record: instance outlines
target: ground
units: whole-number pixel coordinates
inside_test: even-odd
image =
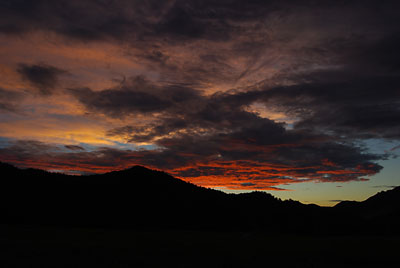
[[[396,267],[398,251],[400,247],[400,237],[368,236],[332,236],[326,237],[314,236],[250,232],[172,231],[153,231],[93,229],[2,225],[0,229],[0,266],[5,267]]]

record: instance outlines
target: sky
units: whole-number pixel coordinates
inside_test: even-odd
[[[266,191],[280,198],[331,206],[342,200],[363,200],[376,193],[399,185],[400,121],[400,1],[333,1],[300,0],[296,1],[224,0],[180,1],[136,0],[5,0],[0,2],[0,160],[21,167],[31,167],[77,175],[100,173],[141,165],[167,172],[176,177],[195,184],[234,193],[253,191]]]

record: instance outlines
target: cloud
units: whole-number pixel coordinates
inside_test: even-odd
[[[400,86],[400,71],[397,59],[399,55],[397,48],[400,43],[400,36],[397,32],[388,34],[377,40],[369,40],[368,36],[357,38],[350,38],[338,40],[332,44],[323,44],[333,61],[331,66],[317,70],[303,71],[286,77],[292,85],[273,88],[267,88],[262,92],[258,93],[260,98],[267,105],[272,105],[277,109],[299,119],[296,123],[295,128],[312,129],[318,129],[323,132],[332,132],[339,135],[357,138],[376,138],[399,139],[400,110],[399,106],[400,96],[397,91]]]
[[[169,146],[161,153],[162,157],[157,164],[155,157],[151,160],[153,165],[168,169],[172,167],[177,167],[174,174],[184,177],[196,178],[219,177],[244,177],[255,183],[261,183],[265,181],[293,182],[305,180],[314,180],[328,182],[363,180],[365,176],[376,174],[383,167],[373,162],[383,157],[367,153],[360,148],[350,144],[344,145],[330,140],[320,141],[316,136],[314,140],[309,140],[312,136],[303,135],[304,139],[293,134],[292,143],[285,143],[285,139],[281,136],[281,141],[273,143],[265,136],[264,140],[257,141],[251,138],[238,140],[229,135],[220,135],[200,137],[178,137],[174,139],[161,140],[156,144]],[[336,165],[326,165],[322,159],[330,159]],[[265,130],[261,128],[260,133],[265,134]],[[287,133],[288,137],[293,133]]]
[[[329,200],[329,202],[337,203],[349,201],[350,200],[346,200],[336,199],[334,200]]]
[[[44,64],[39,64],[29,65],[20,63],[17,71],[21,76],[25,80],[31,83],[38,91],[42,95],[51,95],[58,84],[59,76],[66,73],[66,71],[60,69],[53,66],[48,65]]]
[[[30,31],[41,30],[52,31],[78,40],[89,41],[109,39],[118,40],[127,40],[148,38],[158,34],[164,37],[170,37],[187,39],[200,38],[220,38],[228,34],[228,20],[254,20],[265,14],[272,5],[259,2],[248,3],[243,1],[225,1],[218,3],[211,1],[165,1],[161,3],[157,1],[90,1],[86,0],[78,2],[62,1],[55,2],[43,0],[37,1],[30,1],[8,1],[0,6],[0,10],[5,16],[0,22],[2,33],[12,34]]]
[[[86,150],[82,147],[77,145],[65,145],[64,147],[70,150],[75,151],[81,151]]]
[[[259,21],[274,12],[301,12],[305,9],[311,12],[321,9],[339,9],[346,15],[345,11],[360,7],[365,7],[360,12],[370,9],[375,5],[374,1],[361,1],[343,2],[331,1],[317,2],[304,0],[292,1],[261,1],[225,0],[216,2],[208,0],[204,1],[164,1],[160,3],[154,0],[144,1],[95,1],[83,0],[78,3],[64,0],[55,2],[46,0],[26,0],[22,1],[7,1],[0,6],[0,10],[5,16],[1,21],[1,29],[6,33],[15,33],[45,29],[76,38],[87,40],[94,40],[112,37],[117,39],[128,38],[132,35],[142,35],[141,37],[151,34],[179,35],[188,38],[221,38],[216,35],[225,35],[238,29],[232,26],[236,23]],[[396,22],[393,18],[394,13],[383,12],[375,15],[382,18],[385,22],[389,21]],[[388,1],[384,3],[389,7],[383,11],[393,9],[397,6],[397,1]],[[328,25],[331,21],[326,21],[324,26]],[[337,15],[338,10],[332,15]]]
[[[189,101],[199,98],[199,91],[179,85],[174,85],[158,86],[152,83],[141,76],[137,76],[124,82],[118,87],[95,92],[88,88],[77,88],[71,89],[68,91],[90,110],[100,112],[113,117],[123,117],[137,113],[156,113],[171,109],[179,105],[184,105]]]
[[[255,186],[256,184],[249,182],[245,183],[240,184],[243,186]]]
[[[0,88],[0,111],[5,112],[16,112],[18,109],[18,101],[19,101],[23,98],[23,94],[19,92],[11,91],[4,89]]]
[[[17,159],[18,158],[22,158],[20,159],[29,158],[34,158],[35,155],[47,154],[58,150],[57,146],[51,144],[47,144],[39,141],[31,140],[17,140],[13,142],[9,142],[9,146],[2,148],[6,153],[15,154]]]
[[[322,71],[308,74],[304,77],[310,80],[295,85],[273,88],[259,94],[262,102],[298,119],[294,128],[303,129],[318,129],[322,132],[330,131],[339,135],[357,138],[378,138],[399,139],[400,110],[398,105],[399,99],[398,88],[400,84],[400,76],[396,74],[390,75],[372,75],[368,74],[350,75],[344,71]]]
[[[254,122],[237,130],[226,133],[221,132],[216,129],[212,132],[207,134],[202,133],[180,134],[161,138],[155,141],[159,149],[134,151],[108,148],[102,148],[89,152],[74,150],[67,152],[60,150],[60,146],[56,147],[32,141],[18,141],[11,145],[0,150],[1,160],[14,163],[39,167],[45,167],[60,170],[78,170],[84,172],[102,172],[125,168],[138,164],[166,171],[174,175],[197,184],[210,187],[218,187],[222,186],[231,189],[243,189],[243,183],[250,183],[255,184],[252,189],[269,189],[277,185],[307,181],[339,182],[352,181],[362,181],[367,177],[380,171],[383,167],[374,162],[384,158],[384,156],[369,153],[354,144],[349,143],[345,144],[339,143],[330,137],[298,132],[294,130],[287,130],[280,125],[266,119],[256,119],[262,121],[258,125]]]
[[[2,160],[64,170],[79,169],[84,172],[103,172],[139,164],[162,169],[187,180],[210,187],[222,186],[233,189],[271,189],[277,185],[307,181],[339,182],[364,180],[383,169],[377,162],[386,159],[387,155],[372,154],[361,145],[363,140],[373,138],[398,140],[400,131],[399,87],[400,83],[399,62],[398,1],[322,1],[161,1],[41,1],[6,1],[0,5],[0,32],[8,38],[29,33],[40,33],[66,45],[95,49],[97,44],[111,44],[119,49],[126,59],[141,66],[120,75],[130,77],[116,86],[101,86],[105,79],[88,84],[71,83],[65,93],[79,102],[90,118],[101,118],[111,123],[105,139],[124,140],[128,143],[150,144],[154,150],[124,150],[101,147],[90,152],[73,145],[61,145],[49,148],[44,145],[21,141],[1,150]],[[53,94],[64,71],[51,65],[41,64],[32,65],[20,64],[17,72],[43,96]],[[1,94],[10,94],[3,90],[0,94],[0,109],[11,110],[15,106],[1,99]],[[77,75],[86,76],[86,81],[92,78],[84,71],[76,69]],[[70,110],[82,110],[75,107]]]
[[[314,132],[316,131],[353,139],[381,138],[390,139],[399,139],[400,111],[399,106],[400,96],[397,91],[400,86],[400,70],[396,64],[397,52],[395,48],[400,39],[398,34],[391,34],[373,41],[363,38],[349,38],[331,43],[318,44],[325,49],[323,53],[330,57],[331,63],[311,68],[307,64],[298,66],[293,70],[289,70],[272,83],[267,81],[249,86],[244,90],[222,94],[225,101],[241,107],[256,104],[263,104],[266,109],[282,113],[294,121],[294,128]],[[299,53],[312,54],[318,59],[321,55],[321,47],[299,49]]]
[[[392,189],[397,187],[399,186],[387,185],[377,185],[373,186],[370,187],[374,188],[387,188]]]
[[[392,152],[397,150],[400,149],[400,145],[398,145],[394,147],[389,150],[389,152]]]
[[[110,137],[123,137],[129,142],[150,142],[157,146],[158,150],[141,152],[142,156],[134,159],[141,164],[166,170],[177,176],[189,179],[197,183],[217,187],[219,183],[211,183],[209,179],[214,176],[216,182],[226,177],[236,182],[237,178],[249,180],[253,183],[257,182],[257,187],[270,187],[277,184],[307,180],[330,182],[341,182],[355,180],[366,180],[366,177],[377,173],[383,168],[375,162],[387,156],[369,153],[350,139],[343,139],[338,136],[325,134],[318,130],[303,129],[297,126],[293,129],[286,128],[286,124],[276,122],[245,109],[252,103],[277,99],[282,107],[291,107],[283,101],[290,100],[289,96],[297,97],[296,91],[307,94],[307,88],[299,89],[295,86],[237,92],[219,93],[207,95],[189,87],[181,87],[156,85],[142,77],[136,77],[116,88],[99,91],[86,90],[91,95],[85,95],[73,88],[70,92],[90,110],[103,113],[116,118],[135,116],[139,114],[151,114],[155,119],[144,123],[115,128],[108,131]],[[230,188],[240,187],[242,182],[238,183]],[[284,91],[288,89],[295,89],[289,93]],[[139,93],[146,93],[146,99]],[[312,86],[309,92],[314,92]]]

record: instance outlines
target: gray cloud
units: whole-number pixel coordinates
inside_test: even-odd
[[[245,108],[256,101],[275,102],[285,108],[290,109],[292,103],[301,103],[301,99],[297,101],[298,95],[314,93],[317,97],[320,89],[304,85],[300,85],[258,90],[202,95],[198,91],[188,88],[177,88],[186,94],[176,94],[180,98],[174,98],[174,87],[169,86],[165,87],[155,85],[140,76],[117,88],[96,92],[89,90],[91,95],[76,95],[77,91],[71,91],[88,109],[107,114],[113,117],[123,117],[139,113],[157,113],[157,119],[142,125],[130,125],[110,130],[107,135],[126,137],[128,142],[152,142],[163,150],[143,153],[142,163],[167,170],[216,161],[235,162],[245,161],[258,165],[273,165],[286,168],[284,173],[278,169],[272,171],[266,176],[257,171],[253,174],[242,171],[242,175],[270,180],[279,177],[310,178],[321,181],[344,181],[364,179],[369,175],[379,172],[382,167],[376,163],[377,160],[386,159],[387,155],[378,155],[369,153],[350,139],[344,139],[334,135],[325,134],[318,130],[312,130],[296,125],[294,129],[287,129],[285,124],[261,117]],[[207,164],[201,168],[192,167],[176,174],[180,176],[209,176],[216,175],[228,167],[220,168]],[[148,103],[136,93],[144,89],[150,101]],[[314,106],[302,103],[301,108],[310,109]],[[156,100],[164,105],[151,105]],[[334,102],[334,98],[328,95],[327,99]],[[338,93],[339,103],[342,97]]]
[[[11,112],[16,112],[18,109],[18,101],[22,99],[24,97],[22,93],[7,90],[0,88],[0,111]]]
[[[382,170],[377,161],[388,156],[372,154],[355,142],[368,138],[400,139],[400,115],[399,24],[399,1],[161,1],[42,1],[6,1],[0,5],[0,32],[8,35],[36,31],[51,31],[67,39],[86,43],[99,41],[125,44],[127,57],[142,63],[148,70],[159,74],[157,81],[135,76],[115,87],[98,91],[83,86],[67,90],[89,111],[123,119],[144,115],[152,120],[108,130],[107,136],[124,136],[128,142],[151,142],[161,149],[136,152],[105,148],[92,152],[84,152],[67,147],[71,152],[56,155],[61,160],[45,160],[71,165],[82,160],[88,165],[116,166],[110,159],[116,159],[122,163],[137,163],[170,170],[183,177],[204,176],[232,175],[236,163],[235,174],[246,175],[254,181],[299,180],[307,178],[322,181],[338,181],[361,180]],[[47,65],[22,65],[17,71],[44,95],[52,93],[63,70]],[[269,119],[248,109],[255,103],[265,105],[266,109],[283,113],[296,122],[291,126]],[[232,88],[225,92],[205,93],[210,83],[214,92],[222,85]],[[176,52],[181,50],[185,57]],[[246,182],[242,185],[255,186]]]
[[[77,145],[65,145],[64,147],[70,150],[75,151],[81,151],[86,150],[82,147]]]
[[[200,98],[199,91],[179,85],[168,85],[161,87],[151,83],[144,78],[139,76],[126,81],[116,88],[108,89],[99,92],[95,92],[88,88],[81,88],[69,89],[70,93],[86,106],[89,110],[99,111],[114,117],[122,117],[136,113],[154,113],[172,109],[180,105],[185,106],[187,102]]]
[[[379,156],[362,152],[359,148],[332,143],[319,144],[313,147],[309,144],[300,144],[282,149],[282,146],[257,148],[256,152],[250,141],[239,148],[226,137],[198,137],[188,136],[173,139],[163,140],[162,142],[166,148],[162,150],[148,150],[134,151],[103,147],[93,151],[73,150],[67,153],[58,146],[34,141],[15,141],[8,146],[0,149],[0,161],[9,162],[22,166],[44,167],[63,170],[78,170],[86,172],[104,172],[112,170],[125,168],[138,164],[165,170],[179,177],[188,178],[203,176],[233,176],[239,179],[239,184],[246,183],[256,184],[259,189],[265,188],[262,183],[269,183],[268,187],[285,183],[299,182],[306,179],[328,182],[341,182],[359,180],[364,180],[366,176],[374,174],[379,171],[382,167],[374,163]],[[340,159],[337,163],[324,164],[320,159]]]
[[[42,95],[48,95],[52,94],[55,88],[58,84],[59,76],[66,73],[66,71],[60,69],[53,66],[48,65],[44,64],[39,64],[29,65],[21,63],[17,70],[23,79],[31,83],[38,91]]]
[[[260,93],[260,101],[301,120],[295,124],[295,128],[318,130],[322,132],[329,132],[354,138],[380,138],[399,139],[400,112],[399,105],[400,97],[398,91],[400,84],[400,75],[350,75],[342,71],[325,71],[306,74],[311,80],[295,85],[276,88]]]

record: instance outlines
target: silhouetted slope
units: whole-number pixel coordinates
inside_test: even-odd
[[[34,169],[21,170],[2,163],[1,168],[2,177],[1,184],[1,204],[8,213],[8,218],[20,222],[30,222],[56,224],[64,224],[110,226],[149,226],[162,224],[166,227],[176,224],[176,219],[187,220],[182,215],[186,214],[191,217],[190,213],[184,213],[189,209],[200,209],[207,200],[218,200],[223,193],[209,189],[201,188],[174,178],[162,172],[154,171],[138,166],[125,170],[100,175],[84,176],[71,176],[60,174],[56,174]]]
[[[395,209],[400,209],[400,187],[396,187],[390,190],[380,192],[370,197],[364,201],[359,202],[357,201],[343,201],[337,204],[335,207],[341,209],[355,209],[364,208],[368,210],[378,209],[381,210],[385,210],[386,208]]]
[[[396,187],[390,190],[380,192],[373,196],[362,202],[363,203],[368,206],[373,207],[380,207],[389,205],[396,207],[397,209],[400,208],[400,187]]]
[[[140,166],[136,166],[126,170],[112,172],[100,175],[80,176],[72,176],[31,169],[21,170],[6,164],[1,164],[0,169],[2,176],[1,183],[1,205],[3,212],[2,222],[52,224],[87,226],[139,227],[160,228],[220,228],[225,229],[250,228],[275,225],[280,226],[276,221],[278,213],[284,215],[282,206],[290,206],[266,193],[255,193],[239,195],[229,195],[219,191],[196,186],[173,177],[163,172],[150,170]],[[302,205],[296,202],[296,206]]]
[[[23,224],[44,224],[74,226],[126,228],[174,229],[253,230],[262,230],[298,233],[346,233],[369,232],[373,229],[379,229],[385,232],[397,232],[393,222],[399,222],[399,188],[379,194],[363,202],[355,203],[342,203],[333,208],[325,208],[314,205],[305,205],[295,201],[282,201],[265,192],[257,192],[242,194],[227,194],[220,191],[200,187],[175,178],[163,172],[151,170],[138,166],[125,170],[98,175],[82,176],[73,176],[54,173],[33,169],[20,169],[0,162],[0,204],[1,214],[0,223]]]
[[[393,188],[395,189],[380,192],[364,201],[360,202],[352,201],[344,201],[337,204],[334,209],[343,216],[363,224],[362,228],[366,228],[378,230],[383,233],[400,233],[399,229],[400,223],[400,187]]]

